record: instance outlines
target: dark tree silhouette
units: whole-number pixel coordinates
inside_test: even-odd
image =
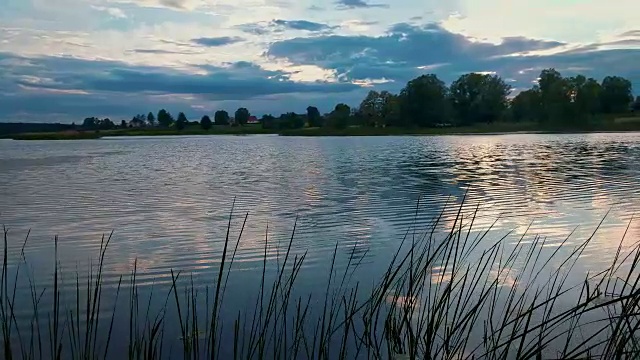
[[[276,122],[276,118],[270,114],[266,114],[262,116],[260,121],[263,129],[274,129],[278,128]]]
[[[201,120],[200,123],[201,128],[205,130],[207,130],[211,129],[212,125],[212,122],[209,116],[208,115],[204,115]]]
[[[220,110],[215,112],[214,118],[216,126],[217,125],[229,125],[229,115],[226,111],[222,110]]]
[[[451,103],[458,123],[466,125],[481,122],[485,123],[492,122],[501,118],[507,106],[507,97],[511,91],[511,87],[502,80],[499,76],[484,74],[471,73],[462,76],[450,85],[450,93]]]
[[[150,111],[147,115],[146,119],[149,125],[149,126],[154,127],[155,125],[156,120],[154,114],[151,112]]]
[[[158,113],[157,119],[158,123],[161,127],[169,127],[174,121],[174,120],[170,113],[168,113],[165,109],[161,109]]]
[[[245,108],[239,108],[235,113],[235,120],[237,124],[241,125],[245,125],[248,121],[250,117],[251,116],[249,111]]]
[[[176,129],[181,130],[183,130],[188,124],[189,123],[188,120],[183,112],[180,112],[176,121],[175,126],[176,124]]]
[[[448,122],[449,118],[449,113],[448,90],[445,84],[434,74],[430,74],[421,76],[409,82],[400,94],[401,115],[403,122],[409,122],[405,125],[422,126],[433,126],[439,124]]]
[[[310,105],[307,109],[307,119],[310,127],[319,127],[323,126],[322,116],[321,115],[317,107],[311,106]]]
[[[351,109],[347,104],[339,103],[335,108],[329,116],[329,121],[331,126],[339,129],[343,129],[347,127],[349,122],[349,118],[351,115]]]
[[[631,81],[617,76],[607,76],[601,82],[581,75],[566,77],[553,68],[542,70],[535,85],[531,88],[520,92],[510,100],[511,86],[497,75],[471,73],[463,75],[447,87],[435,74],[422,75],[408,82],[398,95],[385,91],[370,91],[359,105],[353,109],[348,104],[340,103],[328,114],[322,115],[316,106],[307,106],[306,114],[284,113],[277,118],[266,114],[261,117],[262,128],[272,130],[328,126],[341,129],[350,126],[429,127],[447,125],[469,125],[492,122],[496,120],[538,122],[546,126],[558,126],[579,127],[600,119],[599,115],[640,112],[640,95],[634,102]],[[208,131],[214,125],[230,125],[230,116],[225,110],[215,111],[214,121],[206,115],[198,122],[189,122],[184,113],[180,113],[176,122],[165,109],[161,109],[155,117],[153,113],[135,116],[128,125],[138,127],[157,124],[165,128],[175,125],[178,130],[197,125]],[[116,128],[111,120],[92,117],[84,119],[81,129],[97,130]],[[245,125],[252,118],[247,108],[242,107],[235,111],[234,125]],[[33,128],[37,125],[9,124],[0,128],[6,131],[25,128]],[[42,129],[50,129],[52,125],[42,125]],[[59,124],[58,128],[70,126]]]
[[[632,85],[630,81],[624,78],[616,76],[608,76],[603,79],[602,84],[601,99],[602,109],[604,113],[623,113],[629,111],[629,105],[633,102]]]

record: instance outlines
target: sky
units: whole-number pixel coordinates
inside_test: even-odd
[[[311,104],[328,113],[339,101],[357,106],[369,90],[398,92],[410,79],[432,72],[448,83],[468,72],[497,73],[509,82],[516,92],[531,87],[542,69],[552,67],[567,76],[579,73],[601,80],[606,75],[620,75],[632,80],[636,94],[640,94],[640,3],[636,0],[448,0],[36,0],[0,0],[0,121],[49,122],[79,122],[90,116],[130,119],[134,115],[164,108],[173,113],[184,112],[192,121],[221,109],[231,113],[241,105],[257,115],[293,111],[302,113]]]

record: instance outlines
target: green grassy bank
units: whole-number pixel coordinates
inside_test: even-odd
[[[26,133],[9,135],[4,137],[16,140],[60,140],[93,139],[105,137],[128,136],[168,136],[191,135],[242,135],[265,134],[278,134],[284,136],[382,136],[405,135],[447,135],[470,134],[536,133],[568,133],[640,131],[640,117],[622,117],[605,119],[577,125],[564,125],[542,124],[534,122],[499,122],[488,124],[478,124],[471,126],[456,126],[431,128],[403,127],[375,127],[353,126],[342,129],[328,127],[318,128],[307,128],[283,130],[271,129],[263,129],[261,125],[231,126],[214,126],[208,131],[195,126],[181,130],[173,129],[145,128],[105,130],[97,131],[77,131]]]
[[[189,127],[183,130],[154,128],[134,128],[109,130],[87,131],[43,132],[31,133],[13,134],[3,137],[17,140],[66,140],[89,139],[96,139],[104,137],[131,136],[168,136],[191,135],[240,135],[263,134],[274,134],[278,132],[264,129],[259,125],[247,125],[242,127],[222,126],[214,126],[209,130],[205,130],[199,127]]]
[[[388,127],[384,128],[362,127],[349,127],[344,129],[326,128],[306,128],[280,131],[280,135],[287,136],[381,136],[404,135],[448,135],[471,134],[494,134],[517,133],[572,133],[640,131],[640,117],[624,118],[606,120],[584,124],[578,126],[541,124],[533,122],[512,123],[506,122],[499,122],[488,124],[479,124],[471,126],[456,126],[432,128],[408,128]]]

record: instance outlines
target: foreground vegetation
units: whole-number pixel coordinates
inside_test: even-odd
[[[639,242],[626,246],[621,242],[610,266],[598,272],[584,274],[576,270],[578,261],[593,236],[578,242],[568,237],[557,247],[549,249],[545,237],[508,235],[491,241],[492,229],[474,229],[475,215],[458,211],[456,218],[447,220],[448,230],[442,235],[443,214],[428,224],[415,224],[398,243],[398,249],[381,277],[370,291],[350,280],[359,262],[354,250],[345,271],[335,271],[336,244],[324,296],[315,298],[294,292],[307,253],[293,256],[295,229],[283,253],[277,260],[275,276],[269,278],[266,237],[260,288],[247,289],[246,296],[255,300],[255,305],[237,313],[229,312],[225,294],[242,236],[232,240],[228,230],[216,277],[203,293],[194,287],[192,278],[171,269],[171,286],[167,293],[151,293],[165,305],[156,313],[147,309],[151,301],[140,296],[135,265],[128,279],[117,283],[116,298],[129,291],[126,308],[107,308],[103,293],[104,262],[111,237],[103,238],[97,262],[85,284],[77,280],[75,295],[65,302],[62,294],[56,241],[52,288],[36,289],[34,276],[29,272],[23,244],[19,263],[8,266],[7,231],[4,237],[4,257],[0,287],[0,324],[2,328],[4,358],[34,358],[69,359],[106,358],[153,359],[157,358],[262,359],[266,358],[287,359],[407,358],[414,359],[638,358],[640,351],[637,332],[640,325]],[[32,314],[29,321],[20,324],[15,314],[17,305],[16,286],[21,271],[28,276]],[[124,353],[116,353],[112,339],[113,334],[126,335]],[[114,320],[119,311],[127,314],[127,328],[119,327]],[[43,297],[52,297],[50,309],[41,308]],[[166,335],[170,329],[178,329],[181,335],[178,339]],[[168,313],[177,313],[175,321],[169,322]]]

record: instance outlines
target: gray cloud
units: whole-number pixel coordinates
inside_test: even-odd
[[[127,52],[129,52],[143,54],[180,54],[185,55],[192,54],[196,54],[196,52],[190,51],[175,51],[159,49],[134,49]]]
[[[619,35],[619,37],[640,37],[640,30],[630,30],[632,31],[628,31]]]
[[[599,44],[570,51],[560,52],[566,44],[559,42],[516,37],[505,38],[500,44],[474,41],[462,35],[449,32],[437,25],[416,26],[404,23],[393,25],[386,34],[381,36],[324,36],[309,38],[294,38],[273,43],[268,50],[269,55],[278,58],[285,58],[296,64],[313,65],[336,70],[341,77],[348,80],[378,79],[385,78],[395,83],[383,85],[395,91],[412,78],[424,73],[437,73],[444,81],[452,81],[464,72],[495,71],[504,77],[516,80],[514,86],[529,88],[541,69],[554,66],[568,75],[581,72],[598,78],[610,74],[618,74],[629,78],[640,88],[636,59],[640,58],[640,49],[612,50],[607,51],[599,50]],[[542,50],[558,50],[557,54],[544,56],[533,53]],[[617,45],[630,45],[626,42]]]
[[[232,63],[225,67],[209,66],[200,66],[208,72],[204,76],[165,68],[132,66],[123,63],[111,61],[91,61],[71,58],[49,57],[27,59],[33,66],[13,68],[15,83],[25,87],[63,91],[102,91],[132,93],[140,92],[158,94],[197,94],[211,98],[221,98],[246,99],[267,95],[290,93],[319,92],[341,92],[353,90],[358,86],[345,83],[311,82],[297,83],[289,80],[286,72],[277,71],[267,71],[254,64],[247,62]]]
[[[240,62],[219,66],[204,65],[199,67],[207,74],[195,74],[167,68],[144,66],[134,66],[115,61],[93,61],[67,57],[45,57],[29,58],[7,53],[0,53],[0,87],[4,88],[0,100],[0,119],[4,120],[41,115],[40,120],[58,121],[65,114],[109,116],[115,118],[124,114],[132,114],[131,110],[142,106],[159,107],[170,105],[186,107],[202,103],[207,104],[214,102],[239,103],[244,101],[246,107],[267,97],[271,97],[270,107],[275,107],[274,97],[308,94],[312,97],[358,91],[361,87],[348,83],[308,82],[303,83],[291,81],[287,73],[280,71],[267,71],[252,63]]]
[[[273,20],[273,24],[296,30],[317,31],[330,29],[333,28],[325,24],[303,20],[285,20],[277,19]]]
[[[192,42],[199,45],[209,47],[218,47],[232,44],[243,41],[245,39],[238,37],[230,37],[226,36],[224,37],[208,37],[198,38],[192,39]]]
[[[194,1],[192,0],[127,0],[139,6],[146,6],[163,7],[180,10],[187,10],[192,8]]]
[[[342,9],[357,8],[388,8],[389,6],[385,4],[372,4],[367,2],[363,0],[338,0],[337,4],[338,3]]]
[[[273,26],[269,26],[268,23],[247,23],[245,24],[238,25],[235,27],[244,32],[255,35],[263,35],[278,31],[274,29]]]
[[[240,61],[219,66],[198,65],[198,74],[163,67],[135,66],[116,61],[92,61],[69,57],[28,57],[7,53],[0,54],[0,121],[19,120],[46,121],[78,121],[86,116],[108,116],[115,119],[129,117],[133,114],[165,107],[170,110],[198,114],[191,106],[206,109],[213,107],[233,110],[242,105],[257,113],[266,112],[304,111],[307,105],[316,105],[326,112],[338,101],[356,105],[370,88],[354,86],[351,81],[384,78],[391,81],[373,87],[397,92],[410,79],[425,73],[435,73],[447,83],[464,73],[478,71],[494,71],[510,81],[515,88],[528,88],[543,68],[554,67],[567,76],[580,73],[600,79],[607,75],[620,75],[629,78],[637,91],[640,87],[640,69],[636,66],[640,53],[633,31],[610,43],[592,44],[568,50],[565,43],[519,37],[506,38],[499,44],[475,41],[462,35],[449,32],[437,25],[416,26],[404,23],[395,24],[382,36],[334,36],[321,24],[288,20],[276,20],[262,24],[254,24],[259,31],[274,32],[296,27],[306,30],[311,28],[320,29],[313,37],[300,37],[275,42],[268,48],[267,55],[279,59],[287,59],[295,65],[313,65],[336,71],[341,82],[293,82],[286,71],[267,71],[253,63]],[[165,53],[161,50],[143,49],[129,50],[141,53]],[[175,43],[193,51],[194,43]],[[209,46],[227,42],[215,39]],[[543,55],[532,53],[540,50],[549,50]]]
[[[337,27],[326,24],[304,20],[291,20],[275,19],[268,22],[260,22],[243,24],[236,27],[243,31],[256,35],[263,35],[271,33],[280,33],[288,29],[291,30],[297,30],[313,32],[329,31]]]

